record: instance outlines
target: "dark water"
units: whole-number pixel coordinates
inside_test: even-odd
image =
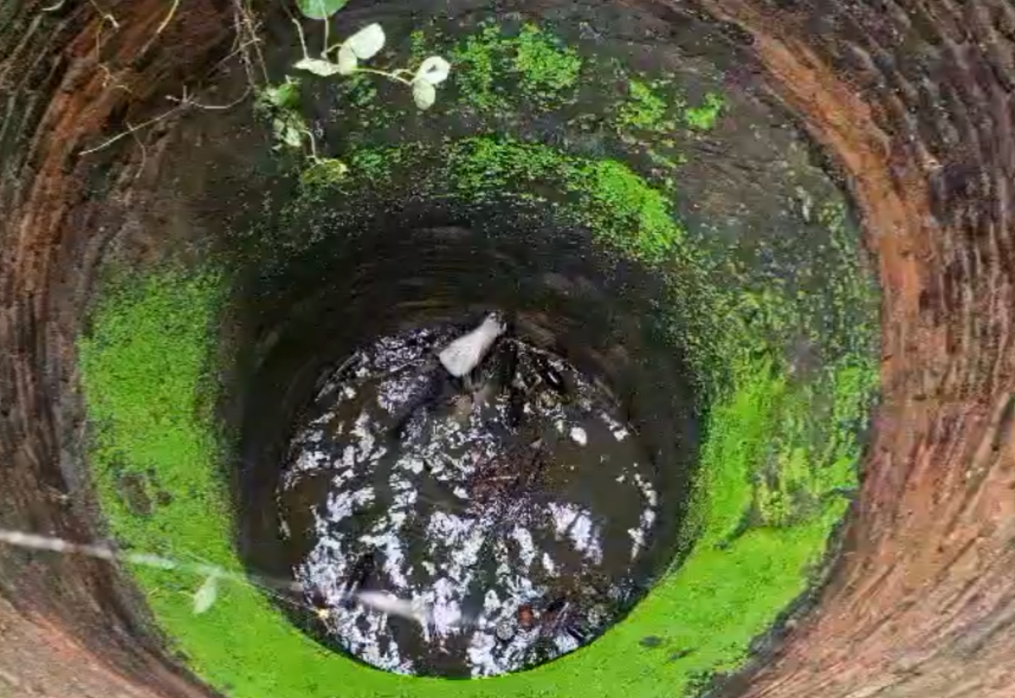
[[[297,425],[277,491],[282,533],[295,559],[294,575],[307,589],[307,601],[321,611],[317,621],[328,640],[371,665],[402,673],[471,676],[495,675],[551,659],[591,641],[629,607],[645,579],[636,579],[637,562],[651,544],[659,501],[656,471],[611,393],[561,358],[510,336],[501,338],[467,383],[450,378],[434,357],[462,329],[442,325],[385,336],[357,352],[328,378]],[[410,603],[421,615],[420,623],[348,601],[349,592],[382,591]]]
[[[330,220],[327,207],[316,208],[305,227],[321,241],[264,274],[259,264],[239,297],[236,331],[241,349],[224,419],[239,426],[235,486],[238,550],[252,573],[299,579],[311,589],[303,602],[321,612],[278,603],[294,624],[324,646],[396,672],[462,677],[496,674],[541,663],[593,639],[637,604],[661,573],[675,563],[699,433],[694,393],[679,351],[657,325],[658,280],[640,268],[597,253],[586,230],[555,228],[556,218],[523,217],[497,204],[474,210],[449,202],[441,216],[406,206],[370,207],[371,218],[348,228]],[[434,356],[448,341],[473,329],[491,309],[503,312],[512,328],[494,347],[470,387],[452,382]],[[341,603],[355,589],[390,595],[418,608],[426,624]]]

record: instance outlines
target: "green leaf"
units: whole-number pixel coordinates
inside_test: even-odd
[[[297,0],[297,4],[300,11],[307,18],[320,20],[329,18],[344,7],[348,0]]]
[[[333,158],[319,158],[300,174],[300,178],[303,185],[310,187],[323,187],[334,186],[344,179],[348,171],[348,166],[340,160]]]
[[[294,148],[298,148],[302,147],[303,141],[303,134],[297,126],[289,119],[277,118],[273,123],[273,128],[276,138],[284,145]]]
[[[272,99],[272,103],[279,108],[285,108],[294,107],[299,104],[299,83],[298,79],[294,79],[287,76],[284,83],[273,89]]]

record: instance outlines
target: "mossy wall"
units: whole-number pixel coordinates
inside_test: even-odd
[[[259,588],[227,584],[210,612],[194,615],[191,595],[202,581],[181,572],[138,568],[133,572],[171,649],[197,674],[226,695],[271,698],[343,696],[676,696],[694,693],[718,673],[736,670],[784,611],[819,579],[831,535],[850,505],[876,380],[877,293],[858,247],[859,232],[841,192],[808,157],[797,133],[779,129],[771,108],[723,88],[722,70],[698,55],[685,72],[652,70],[651,56],[626,56],[624,50],[548,24],[487,22],[456,29],[436,23],[406,33],[391,51],[409,56],[441,49],[455,60],[452,84],[433,112],[415,114],[403,96],[365,80],[303,80],[299,102],[302,117],[325,134],[318,147],[351,167],[341,180],[302,177],[298,159],[284,176],[291,184],[256,193],[274,213],[263,218],[240,212],[209,263],[144,272],[108,285],[94,313],[92,330],[79,343],[82,377],[92,434],[92,465],[111,532],[127,547],[217,564],[241,573],[227,487],[230,442],[217,418],[234,281],[256,268],[271,269],[345,225],[360,226],[376,211],[410,196],[449,202],[465,213],[504,204],[588,237],[619,262],[647,269],[663,282],[653,318],[694,370],[707,431],[695,482],[692,513],[673,567],[628,618],[584,650],[529,672],[482,681],[456,682],[390,676],[324,650],[293,627]],[[744,160],[764,163],[765,198],[741,189],[743,172],[724,179],[722,165],[745,141],[768,143]],[[261,142],[268,154],[273,140],[268,123]]]

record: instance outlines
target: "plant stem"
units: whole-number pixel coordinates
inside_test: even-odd
[[[413,82],[397,75],[398,71],[394,72],[388,72],[380,70],[367,68],[359,68],[357,67],[355,72],[368,73],[384,76],[393,81],[399,82],[411,86]]]

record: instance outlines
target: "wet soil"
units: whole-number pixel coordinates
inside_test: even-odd
[[[847,550],[813,611],[799,620],[760,669],[728,687],[731,694],[759,696],[1008,696],[1013,682],[1012,501],[1015,466],[1007,405],[1015,384],[1012,361],[1012,155],[1010,93],[1013,13],[1007,3],[782,3],[706,0],[693,11],[714,18],[762,70],[750,79],[788,107],[847,178],[863,215],[868,245],[877,252],[884,299],[883,395]],[[39,12],[42,3],[11,3],[0,13],[0,84],[11,115],[0,129],[3,156],[0,291],[0,453],[3,463],[0,522],[75,537],[96,531],[76,437],[81,416],[74,389],[73,348],[99,260],[120,240],[140,260],[152,255],[169,215],[155,204],[127,230],[125,208],[151,201],[172,128],[146,140],[144,178],[135,178],[142,151],[129,139],[104,160],[111,186],[102,201],[92,203],[81,188],[95,165],[77,155],[125,117],[157,112],[165,94],[177,94],[183,76],[201,75],[228,51],[233,23],[228,7],[194,1],[140,63],[134,60],[163,17],[162,3],[110,3],[127,29],[103,56],[116,68],[126,66],[131,90],[109,89],[91,54],[101,21],[91,4],[71,5],[50,19]],[[0,649],[0,687],[15,696],[76,695],[196,696],[210,693],[179,671],[139,621],[144,616],[129,589],[103,566],[1,551],[0,586],[16,607],[0,603],[0,624],[9,640]],[[663,25],[687,18],[687,8],[628,3],[622,13],[655,15]]]

